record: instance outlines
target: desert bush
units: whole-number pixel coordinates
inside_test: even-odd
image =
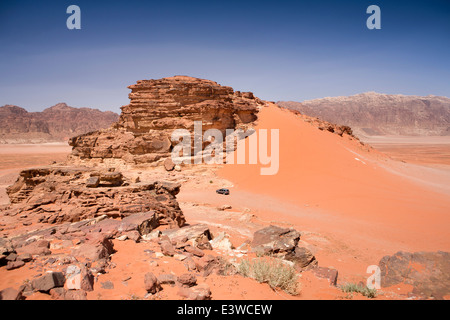
[[[283,264],[280,260],[273,258],[258,258],[251,261],[246,260],[242,260],[238,266],[238,272],[243,276],[252,278],[261,283],[268,283],[271,288],[279,288],[291,295],[299,295],[298,280],[298,276],[293,267]]]
[[[371,289],[366,286],[365,286],[358,284],[352,283],[348,283],[343,286],[341,286],[341,290],[346,293],[350,293],[354,292],[359,293],[369,298],[375,298],[377,295],[377,290],[375,289]]]

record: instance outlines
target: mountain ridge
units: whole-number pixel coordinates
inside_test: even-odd
[[[308,116],[317,117],[330,122],[350,126],[357,135],[379,135],[446,136],[450,135],[450,98],[432,95],[424,96],[395,94],[395,95],[372,92],[367,92],[349,96],[328,97],[318,99],[306,100],[302,102],[288,101],[278,101],[277,104],[285,108],[297,111]]]
[[[14,105],[5,105],[0,107],[0,144],[11,143],[32,143],[61,142],[66,141],[72,136],[108,127],[118,120],[119,115],[111,111],[103,111],[91,108],[77,108],[69,106],[65,103],[58,103],[41,111],[35,112],[29,112],[25,108]]]

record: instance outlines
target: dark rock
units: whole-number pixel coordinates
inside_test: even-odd
[[[65,277],[63,273],[59,272],[50,272],[52,273],[47,273],[44,275],[36,279],[32,280],[32,287],[36,290],[43,292],[47,292],[51,289],[57,287],[63,287],[65,282]]]
[[[319,278],[325,278],[329,280],[330,285],[336,286],[337,284],[338,274],[338,270],[324,267],[315,267],[317,268],[313,268],[312,271],[315,276]]]
[[[437,299],[441,299],[450,294],[450,253],[441,251],[433,252],[418,252],[412,253],[399,251],[392,256],[386,256],[381,259],[379,263],[381,274],[381,287],[388,287],[402,283],[412,285],[413,289],[412,293],[427,298],[432,297]]]
[[[24,261],[24,262],[28,262],[32,260],[32,255],[29,253],[25,253],[21,254],[17,256],[17,260]]]
[[[100,178],[98,176],[94,176],[89,178],[88,179],[86,182],[86,187],[91,188],[97,188],[99,186],[100,182]]]
[[[6,264],[6,269],[9,270],[11,270],[19,268],[25,265],[25,263],[26,262],[18,260],[20,261],[8,261],[7,266]]]

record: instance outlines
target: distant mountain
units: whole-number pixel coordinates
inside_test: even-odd
[[[334,97],[310,100],[301,102],[285,101],[277,102],[279,106],[298,111],[303,114],[325,120],[334,123],[350,126],[357,136],[386,135],[450,135],[450,99],[446,97],[434,96],[420,96],[392,95],[368,92],[351,96]]]
[[[109,127],[113,123],[117,121],[119,116],[116,113],[109,111],[104,112],[97,109],[85,108],[76,108],[68,106],[64,103],[59,103],[41,112],[29,112],[23,108],[12,105],[6,105],[0,108],[0,143],[31,143],[54,142],[61,142],[66,141],[71,137],[100,129]]]

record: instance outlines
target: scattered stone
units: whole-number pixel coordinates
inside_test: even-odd
[[[210,242],[206,237],[203,237],[199,239],[196,244],[197,248],[201,249],[202,250],[213,250],[213,248]]]
[[[168,284],[172,286],[175,285],[176,281],[177,281],[177,277],[175,275],[171,274],[162,274],[158,276],[158,280],[160,283],[161,284]]]
[[[211,255],[205,255],[205,256],[199,259],[195,260],[196,270],[200,271],[198,272],[203,272],[203,276],[206,277],[213,273],[213,272],[220,273],[222,268],[222,263],[220,259]]]
[[[167,158],[164,162],[164,167],[166,171],[170,171],[174,170],[175,166],[175,165],[171,158]]]
[[[89,269],[83,266],[81,267],[74,265],[70,265],[66,270],[66,288],[70,290],[76,290],[93,291],[94,283],[94,277]]]
[[[186,255],[185,255],[176,253],[174,256],[175,259],[179,261],[183,261],[188,258],[187,257]]]
[[[294,263],[294,268],[298,271],[302,271],[306,269],[307,268],[315,267],[318,263],[315,257],[312,253],[311,251],[304,247],[299,247],[297,246],[294,251],[294,252],[288,254],[284,257],[289,261],[295,262]]]
[[[136,213],[122,219],[122,222],[118,230],[122,232],[134,231],[134,230],[138,231],[139,235],[146,235],[152,231],[160,225],[160,221],[157,215],[154,211],[144,212]]]
[[[195,247],[188,245],[189,246],[185,246],[184,249],[185,251],[194,255],[198,257],[203,257],[205,255],[203,251]]]
[[[330,285],[336,286],[337,284],[338,274],[338,270],[330,268],[322,267],[315,267],[317,268],[313,268],[312,270],[315,276],[321,278],[325,278],[329,280]]]
[[[16,260],[17,258],[17,254],[13,252],[6,256],[5,260],[11,262]]]
[[[110,281],[105,281],[107,282],[102,282],[100,283],[102,288],[105,289],[110,290],[114,289],[114,284]]]
[[[86,187],[91,188],[97,188],[99,186],[100,182],[100,177],[98,176],[95,176],[88,178],[86,182]]]
[[[59,287],[60,288],[54,288],[50,290],[50,294],[53,300],[87,300],[87,295],[86,291],[82,290],[67,290],[63,288]]]
[[[166,256],[174,256],[176,252],[171,242],[166,240],[162,240],[160,244],[161,252]]]
[[[168,229],[163,231],[162,234],[169,236],[172,241],[179,242],[187,240],[192,240],[196,243],[198,243],[205,240],[204,239],[208,240],[208,241],[212,239],[210,231],[208,226],[203,224],[198,224],[194,225],[191,225],[176,229]]]
[[[26,262],[18,260],[20,261],[8,261],[7,265],[6,266],[6,270],[13,270],[21,267],[25,265],[25,263]]]
[[[82,256],[92,261],[96,261],[102,259],[109,258],[110,254],[114,253],[113,244],[107,235],[101,234],[92,238],[89,242],[82,244],[79,248],[72,250],[72,255],[77,256]]]
[[[207,300],[211,299],[211,292],[209,286],[206,284],[202,283],[197,286],[189,288],[187,287],[180,287],[178,291],[178,295],[189,300]]]
[[[27,253],[33,256],[38,256],[49,255],[52,253],[49,249],[50,245],[49,241],[45,240],[39,240],[26,245],[16,249],[19,254]]]
[[[229,235],[224,232],[221,232],[220,234],[216,236],[213,240],[210,241],[212,248],[219,250],[226,251],[224,252],[232,251],[234,247],[233,246],[229,239]]]
[[[149,272],[145,274],[144,282],[145,290],[150,293],[153,294],[154,294],[159,291],[163,289],[162,288],[157,278],[153,273]]]
[[[149,233],[142,236],[142,239],[146,241],[151,241],[159,238],[162,234],[160,230],[154,230]]]
[[[188,257],[182,262],[188,271],[193,271],[197,270],[197,267],[195,262],[192,258]]]
[[[128,239],[129,239],[137,243],[137,241],[138,243],[141,237],[139,232],[137,231],[131,231],[126,234]]]
[[[197,280],[196,276],[192,273],[184,273],[177,278],[177,281],[183,286],[187,287],[191,287],[197,284]]]
[[[128,236],[127,235],[124,235],[117,237],[117,240],[122,241],[124,241],[128,239]]]
[[[222,211],[228,210],[233,208],[232,207],[231,205],[222,205],[222,206],[217,208],[217,210]]]
[[[11,287],[9,287],[0,291],[0,300],[25,300],[25,298],[22,293],[22,290],[18,290]]]

